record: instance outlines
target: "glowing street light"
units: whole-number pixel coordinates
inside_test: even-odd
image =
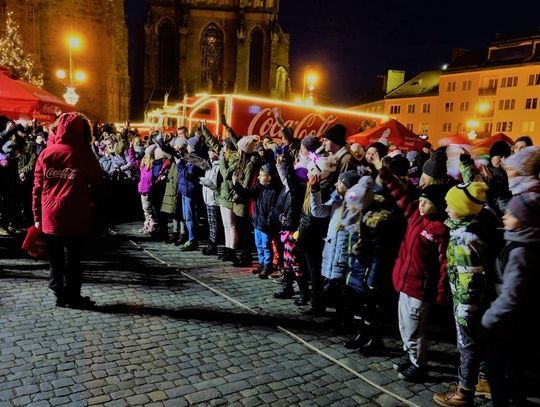
[[[490,109],[490,104],[486,102],[482,102],[478,104],[477,108],[478,112],[483,113],[485,113],[489,111]]]
[[[303,84],[302,99],[305,104],[312,106],[314,103],[314,96],[315,86],[318,80],[318,76],[316,72],[312,70],[311,66],[309,64],[304,70],[303,80]],[[305,93],[307,88],[307,94]]]
[[[67,39],[69,62],[69,74],[67,74],[65,70],[60,69],[56,71],[56,76],[63,81],[66,87],[66,91],[63,96],[67,104],[74,105],[78,102],[79,96],[76,92],[76,84],[84,82],[86,79],[86,74],[82,71],[75,71],[72,51],[81,47],[81,39],[74,35],[70,35]]]

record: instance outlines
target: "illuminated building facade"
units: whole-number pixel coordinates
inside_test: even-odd
[[[536,144],[540,144],[540,33],[530,35],[510,36],[500,36],[489,45],[488,49],[476,52],[461,50],[456,53],[446,70],[423,72],[389,93],[382,99],[354,107],[371,112],[387,114],[394,117],[418,134],[428,134],[431,141],[456,133],[468,134],[471,138],[484,138],[499,132],[503,132],[514,139],[523,135],[529,135]]]
[[[54,75],[58,69],[66,69],[69,65],[67,37],[75,33],[80,39],[80,47],[73,51],[73,61],[75,69],[84,71],[86,80],[77,87],[79,98],[76,108],[95,120],[114,121],[126,119],[129,113],[130,83],[128,72],[128,43],[123,1],[97,0],[73,0],[69,1],[57,0],[0,0],[0,22],[4,22],[8,11],[12,11],[24,42],[25,52],[34,59],[36,71],[44,74],[44,89],[60,97],[65,93],[65,84]]]

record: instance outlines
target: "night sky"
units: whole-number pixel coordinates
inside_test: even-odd
[[[407,79],[424,70],[438,69],[443,63],[449,62],[452,48],[484,49],[497,33],[511,34],[535,32],[540,26],[540,0],[514,0],[510,2],[477,0],[295,0],[280,0],[280,23],[285,31],[291,34],[290,65],[294,91],[301,92],[302,73],[307,64],[316,67],[323,74],[318,91],[338,104],[347,105],[354,104],[371,91],[377,74],[386,73],[387,69],[405,70]],[[144,23],[144,0],[126,0],[128,26]]]

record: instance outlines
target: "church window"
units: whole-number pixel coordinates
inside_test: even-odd
[[[201,83],[203,87],[212,86],[211,92],[220,88],[222,80],[223,62],[223,34],[220,28],[216,24],[212,23],[207,26],[201,38]]]

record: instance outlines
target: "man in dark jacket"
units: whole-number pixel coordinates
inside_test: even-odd
[[[90,147],[91,135],[90,125],[84,116],[74,113],[66,113],[61,116],[47,147],[38,158],[34,175],[33,208],[35,226],[42,229],[48,240],[50,263],[49,287],[57,297],[56,306],[87,307],[94,303],[87,297],[81,297],[82,273],[80,266],[84,235],[90,231],[91,219],[90,187],[102,182],[103,173]],[[64,259],[64,249],[67,249],[67,264]]]

